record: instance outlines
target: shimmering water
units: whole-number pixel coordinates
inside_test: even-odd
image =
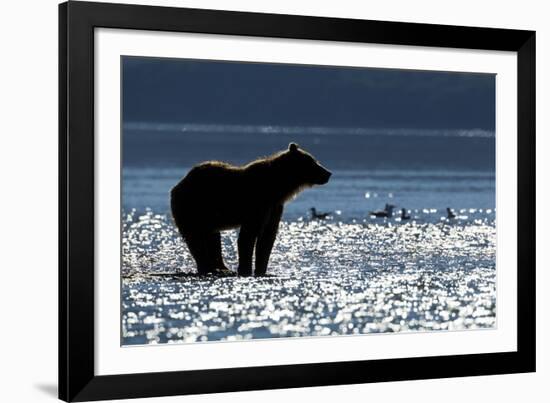
[[[496,255],[494,136],[448,136],[443,133],[412,135],[324,133],[320,135],[242,133],[190,132],[186,130],[136,130],[125,128],[122,203],[123,232],[122,277],[122,344],[134,344],[232,340],[278,337],[356,334],[384,332],[451,330],[494,327],[496,323]],[[334,173],[328,185],[306,190],[286,206],[270,261],[267,278],[199,277],[195,275],[195,263],[171,222],[168,204],[168,191],[197,162],[213,158],[239,164],[284,148],[295,140]],[[236,250],[237,230],[223,233],[223,253],[227,265],[235,271],[238,261]],[[383,208],[386,202],[397,206],[392,219],[370,218],[368,211]],[[327,220],[312,220],[309,213],[311,207],[331,214]],[[400,208],[405,208],[412,219],[400,221]],[[447,206],[455,211],[457,218],[447,220]]]
[[[298,336],[320,336],[385,332],[430,331],[484,328],[496,325],[495,124],[495,76],[487,74],[252,63],[123,57],[122,64],[122,268],[122,344],[136,344],[230,340]],[[168,204],[169,191],[192,166],[211,159],[240,165],[287,148],[290,142],[298,143],[334,174],[327,185],[305,191],[286,206],[268,268],[268,278],[197,277],[194,262],[171,222]],[[238,260],[236,252],[237,231],[223,232],[223,252],[226,264],[235,271]],[[396,206],[395,215],[389,219],[369,217],[369,211],[383,208],[387,202]],[[325,220],[312,220],[309,212],[312,207],[330,216]],[[446,207],[454,210],[457,218],[447,219]],[[412,218],[399,220],[402,207]]]
[[[446,220],[441,212],[417,212],[417,219],[401,222],[397,219],[356,219],[341,215],[328,220],[312,220],[305,216],[282,222],[266,278],[199,277],[194,274],[194,262],[167,215],[149,210],[141,212],[130,210],[125,213],[123,222],[122,311],[122,344],[163,343],[301,336],[341,335],[386,332],[472,329],[492,327],[496,322],[496,276],[495,263],[496,237],[494,211],[475,211],[458,219]],[[223,233],[224,256],[229,267],[237,268],[236,230]]]

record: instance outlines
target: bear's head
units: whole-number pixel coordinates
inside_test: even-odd
[[[288,172],[302,185],[309,186],[326,184],[332,174],[326,169],[310,154],[294,143],[290,143],[288,149],[285,153],[285,158],[287,162]]]

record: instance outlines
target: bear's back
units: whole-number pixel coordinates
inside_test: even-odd
[[[216,188],[220,189],[226,186],[228,180],[232,182],[231,177],[238,175],[239,168],[226,163],[215,161],[209,161],[194,166],[180,182],[173,188],[172,193],[189,193],[190,195],[205,192],[211,189]]]

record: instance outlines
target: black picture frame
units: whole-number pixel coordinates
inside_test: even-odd
[[[516,30],[282,15],[70,1],[59,5],[59,398],[66,401],[81,401],[329,385],[528,372],[535,371],[535,74],[535,32]],[[517,352],[512,352],[291,365],[98,376],[94,372],[94,29],[98,27],[268,37],[508,51],[517,52],[518,171],[517,272]]]

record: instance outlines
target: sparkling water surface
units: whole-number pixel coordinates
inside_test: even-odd
[[[195,264],[167,214],[147,209],[141,212],[134,210],[125,212],[123,219],[122,286],[122,344],[140,344],[253,339],[276,337],[338,335],[409,331],[458,330],[494,327],[496,323],[496,271],[495,266],[496,236],[494,210],[473,209],[457,219],[447,220],[442,212],[420,211],[412,220],[400,221],[397,214],[393,219],[353,218],[335,214],[327,220],[312,220],[305,214],[295,220],[282,221],[270,261],[267,278],[200,277],[195,274]],[[222,237],[225,264],[235,270],[238,262],[236,251],[237,231],[226,231]]]
[[[325,337],[374,333],[464,330],[496,327],[496,238],[495,189],[496,139],[494,128],[494,76],[457,76],[456,86],[445,84],[451,76],[430,73],[421,80],[418,72],[407,73],[365,69],[323,68],[230,63],[171,62],[156,75],[151,69],[140,70],[146,61],[130,58],[123,74],[122,169],[121,343],[125,345],[198,342],[289,337]],[[209,159],[240,165],[288,148],[290,142],[297,143],[333,173],[328,184],[307,190],[286,205],[265,278],[198,277],[194,262],[172,223],[168,205],[170,189],[195,165]],[[235,271],[237,266],[237,230],[222,232],[223,252],[226,265]],[[387,202],[396,206],[392,218],[371,218],[369,211],[382,209]],[[440,99],[444,114],[423,107],[427,98]],[[331,213],[328,220],[314,220],[309,213],[313,206],[321,213]],[[262,75],[225,74],[230,71],[263,70]],[[411,79],[405,85],[393,78],[404,74]],[[447,219],[446,207],[453,209],[457,218]],[[402,207],[412,218],[399,220]],[[246,79],[235,86],[235,76]],[[284,86],[295,79],[299,86]],[[174,85],[180,80],[187,80],[185,86]],[[237,195],[220,195],[219,201]]]

